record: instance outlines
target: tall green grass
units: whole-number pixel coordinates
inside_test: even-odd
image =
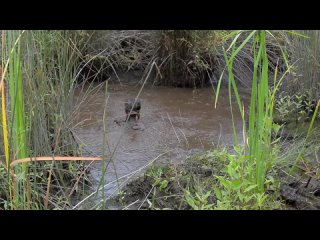
[[[7,89],[2,92],[2,128],[4,143],[8,143],[8,154],[6,154],[6,163],[7,169],[12,160],[29,157],[67,155],[68,156],[77,154],[77,144],[71,131],[75,113],[72,107],[73,93],[76,83],[76,77],[78,73],[78,65],[86,45],[86,39],[77,31],[39,31],[4,31],[2,35],[2,65],[9,64],[4,76],[6,87],[2,86],[2,90]],[[76,169],[74,163],[67,164],[53,161],[52,163],[39,162],[18,164],[14,166],[14,175],[8,174],[7,191],[14,190],[7,200],[11,209],[41,209],[47,207],[48,199],[52,206],[61,208],[71,201],[68,191],[73,187],[68,187],[72,169]],[[9,98],[4,97],[7,91]],[[54,185],[49,183],[54,180]]]
[[[4,57],[8,59],[8,64],[7,83],[9,90],[9,101],[10,111],[8,125],[9,129],[4,130],[4,142],[9,142],[10,146],[10,153],[7,153],[7,158],[23,158],[27,156],[28,152],[26,140],[25,108],[25,104],[23,94],[22,68],[21,53],[21,37],[24,31],[8,31],[6,36],[4,36],[6,40],[6,48],[2,53]],[[13,181],[13,198],[11,203],[11,207],[15,206],[15,208],[25,208],[25,193],[26,187],[25,189],[26,165],[24,164],[15,168],[15,174],[23,181]],[[4,112],[3,126],[7,126]],[[10,141],[6,138],[7,131],[9,131]],[[8,168],[9,172],[10,168]]]
[[[225,60],[227,65],[231,111],[232,111],[231,95],[235,95],[236,100],[244,124],[245,120],[245,110],[242,102],[239,93],[233,74],[233,63],[235,58],[247,44],[251,44],[253,59],[253,71],[251,89],[251,96],[249,109],[248,130],[248,135],[246,136],[245,124],[244,125],[244,148],[240,151],[236,150],[240,163],[240,159],[246,158],[246,161],[241,160],[242,164],[237,167],[246,169],[247,174],[238,176],[238,174],[232,175],[237,179],[233,179],[237,185],[234,189],[240,189],[242,184],[249,183],[253,186],[246,186],[243,193],[249,194],[249,190],[254,190],[258,206],[262,205],[260,200],[265,198],[264,194],[265,190],[266,174],[267,170],[272,166],[272,131],[278,131],[280,127],[273,123],[273,112],[275,97],[284,76],[277,80],[277,68],[274,77],[273,86],[270,80],[269,69],[269,64],[267,52],[266,35],[268,34],[273,35],[269,31],[263,30],[256,30],[252,31],[234,31],[227,37],[234,37],[228,49],[224,51]],[[238,138],[235,127],[233,125],[234,131],[236,149],[238,145]],[[242,35],[246,36],[242,42],[237,46],[237,39]],[[232,161],[228,169],[236,163],[238,161]],[[220,177],[221,183],[226,183],[225,179]],[[219,95],[219,87],[216,94]],[[231,172],[239,171],[235,169]],[[229,58],[227,52],[229,52]]]

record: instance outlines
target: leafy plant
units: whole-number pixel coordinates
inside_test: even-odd
[[[297,122],[305,122],[310,121],[316,107],[316,103],[309,94],[305,93],[298,93],[291,95],[285,94],[287,93],[282,92],[279,96],[276,103],[275,108],[275,113],[277,120],[278,120],[284,123]],[[316,118],[320,117],[318,114]]]
[[[258,185],[249,177],[255,166],[248,164],[249,157],[238,152],[234,155],[228,154],[228,159],[229,163],[223,171],[224,175],[216,176],[218,183],[213,188],[217,199],[217,203],[215,208],[220,210],[227,209],[243,210],[248,209],[274,209],[279,208],[282,206],[274,200],[275,197],[271,194],[262,193],[258,191]],[[266,190],[270,190],[274,191],[277,187],[276,183],[272,175],[268,175],[265,180],[264,185],[266,186]]]
[[[165,179],[161,178],[163,177],[163,169],[160,167],[154,167],[150,169],[146,175],[152,178],[154,183],[153,184],[154,186],[158,186],[160,191],[163,191],[168,185],[169,181]]]
[[[208,202],[208,198],[212,195],[211,191],[208,191],[204,193],[197,191],[196,191],[194,195],[188,190],[186,190],[184,195],[186,200],[190,207],[192,207],[193,210],[212,210],[214,204],[209,204]]]
[[[280,79],[277,79],[277,67],[275,71],[273,83],[269,81],[269,64],[266,46],[266,35],[274,36],[270,31],[263,30],[256,30],[252,31],[235,31],[228,35],[234,37],[228,49],[224,51],[225,60],[227,65],[229,97],[233,125],[234,141],[235,146],[238,146],[238,138],[233,119],[232,98],[232,93],[234,94],[243,122],[243,139],[246,144],[241,151],[237,152],[236,158],[229,156],[229,164],[226,171],[229,177],[217,176],[220,183],[226,190],[222,192],[216,189],[215,190],[218,197],[220,206],[228,208],[236,202],[240,201],[240,206],[247,207],[246,203],[250,203],[255,202],[254,206],[261,208],[263,203],[266,199],[265,193],[266,173],[272,165],[272,144],[275,144],[272,140],[272,132],[280,130],[278,125],[273,124],[273,114],[276,94],[281,84],[285,74],[290,71],[290,66]],[[244,114],[245,116],[244,108],[238,90],[233,73],[233,64],[235,57],[244,47],[247,43],[251,43],[253,57],[254,61],[250,103],[249,122],[249,128],[248,137],[246,137],[246,132]],[[236,44],[238,37],[247,33],[247,35],[238,47]],[[282,54],[287,66],[288,66],[286,56]],[[231,50],[230,57],[226,53]],[[269,85],[273,85],[270,92]],[[219,87],[216,94],[219,95]],[[230,196],[236,196],[231,199]],[[280,48],[282,53],[284,51]]]

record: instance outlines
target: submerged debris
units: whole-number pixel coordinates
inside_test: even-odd
[[[306,178],[308,179],[302,180],[297,180],[296,178],[292,179],[286,183],[283,183],[280,188],[281,196],[286,202],[289,206],[296,209],[305,210],[320,210],[320,198],[319,194],[320,190],[320,181],[311,177]]]

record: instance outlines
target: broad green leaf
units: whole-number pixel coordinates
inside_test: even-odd
[[[203,198],[206,199],[210,196],[211,192],[212,191],[208,191],[204,196]]]
[[[222,199],[222,195],[220,189],[216,188],[214,188],[214,191],[217,199],[221,200]]]
[[[244,193],[251,191],[253,189],[257,188],[258,185],[254,184],[255,185],[252,185],[248,187],[244,190]]]
[[[160,191],[161,191],[167,187],[168,185],[168,181],[167,180],[163,180],[161,183],[160,187]]]
[[[243,183],[239,180],[233,180],[231,181],[232,185],[232,188],[235,190],[237,190],[241,188],[242,184]]]
[[[218,178],[220,182],[225,188],[230,189],[230,182],[223,177],[218,177]]]

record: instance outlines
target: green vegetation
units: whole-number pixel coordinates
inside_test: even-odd
[[[248,144],[238,145],[238,138],[233,119],[234,137],[234,154],[225,152],[224,166],[223,170],[212,175],[219,181],[210,183],[203,187],[204,180],[198,181],[192,185],[193,193],[189,186],[181,187],[185,200],[192,209],[275,209],[280,208],[284,205],[280,200],[280,187],[279,180],[275,180],[277,161],[279,154],[279,138],[274,139],[278,134],[282,126],[274,122],[273,115],[275,107],[282,121],[289,117],[289,113],[294,112],[297,122],[302,120],[301,116],[308,115],[302,121],[311,120],[306,137],[303,142],[302,147],[298,152],[292,166],[290,173],[291,174],[304,153],[303,149],[307,140],[311,133],[315,120],[318,116],[319,103],[306,98],[296,96],[297,104],[295,101],[293,110],[290,109],[291,105],[290,96],[284,105],[284,101],[281,97],[277,105],[276,97],[285,76],[293,68],[288,66],[288,70],[278,78],[278,65],[275,69],[273,82],[269,82],[269,63],[267,51],[266,34],[273,36],[271,32],[260,30],[262,31],[235,31],[230,33],[228,37],[234,36],[232,42],[224,53],[228,77],[228,84],[231,114],[233,113],[232,102],[232,97],[235,97],[243,122],[243,142]],[[249,127],[247,136],[244,107],[240,97],[235,79],[233,66],[235,57],[250,41],[252,45],[253,65],[253,72],[249,118],[248,123]],[[151,174],[153,178],[153,189],[158,186],[160,193],[163,185],[168,186],[168,178],[160,178],[159,175]],[[220,77],[216,95],[217,102],[222,79]],[[243,41],[237,44],[241,35],[246,35]],[[287,65],[287,58],[280,46],[284,59]],[[214,196],[215,200],[208,201],[210,197]],[[159,198],[154,192],[153,199]],[[157,208],[157,206],[150,205],[149,207]],[[210,168],[212,172],[218,170]],[[161,169],[155,172],[161,173]],[[229,57],[226,52],[230,52]]]
[[[158,31],[1,31],[1,86],[0,209],[68,209],[78,201],[89,196],[87,167],[82,161],[68,161],[82,155],[81,148],[73,134],[74,123],[79,107],[73,103],[76,88],[90,82],[105,81],[113,74],[119,79],[118,72],[141,70],[143,80],[139,95],[152,72],[151,83],[160,85],[192,88],[212,86],[216,94],[214,101],[217,106],[221,88],[228,88],[233,128],[234,145],[231,150],[220,146],[203,154],[190,156],[182,165],[152,166],[142,177],[129,183],[118,196],[119,201],[124,207],[129,206],[140,209],[192,209],[196,210],[251,209],[281,209],[286,208],[282,185],[287,177],[300,177],[302,168],[305,175],[319,182],[318,154],[319,150],[318,131],[320,114],[319,85],[319,31],[270,31],[264,30],[242,31],[216,31],[167,30]],[[16,164],[15,160],[38,157],[57,157],[68,156],[67,162],[57,161],[22,161]],[[246,110],[239,93],[239,86],[250,89],[250,104]],[[233,115],[240,112],[243,129],[242,136],[238,136]],[[106,113],[108,98],[106,97],[103,122],[109,117]],[[86,92],[77,102],[82,102],[91,92]],[[104,145],[107,145],[106,134],[108,129],[104,126]],[[104,173],[98,188],[105,184]],[[145,191],[136,193],[137,184]],[[104,161],[104,172],[110,162]],[[288,140],[289,136],[295,139],[293,143]]]
[[[242,152],[237,151],[239,155],[235,158],[229,158],[228,170],[229,180],[223,177],[218,177],[219,180],[226,189],[229,194],[221,194],[220,190],[217,190],[217,195],[221,202],[226,202],[224,196],[234,195],[233,191],[236,191],[236,196],[245,203],[254,198],[257,206],[261,207],[263,201],[268,197],[265,194],[266,173],[273,164],[271,154],[272,153],[271,138],[273,128],[277,133],[280,127],[273,123],[273,107],[276,93],[281,81],[276,81],[277,74],[275,74],[275,78],[273,92],[269,91],[268,62],[266,47],[266,31],[252,31],[239,47],[235,47],[236,41],[233,41],[229,49],[232,49],[232,53],[229,59],[225,53],[229,77],[229,83],[230,105],[232,89],[236,97],[239,109],[241,112],[243,123],[245,122],[243,108],[233,75],[233,60],[236,55],[249,40],[253,39],[253,46],[254,64],[253,77],[251,91],[251,95],[249,119],[248,146],[244,146]],[[234,32],[235,40],[243,31]],[[235,141],[235,145],[237,148],[237,136],[234,129]],[[245,132],[244,128],[244,142],[246,142]],[[253,191],[255,195],[250,196]]]
[[[203,154],[193,155],[187,159],[185,164],[164,166],[155,166],[149,169],[145,175],[129,184],[125,189],[125,194],[122,198],[122,204],[125,206],[136,201],[134,208],[149,209],[184,209],[205,210],[214,209],[218,210],[227,209],[281,209],[284,205],[280,200],[280,196],[278,190],[280,184],[275,171],[267,173],[265,184],[267,194],[256,192],[256,185],[249,181],[239,182],[239,177],[246,179],[249,178],[250,169],[247,169],[247,159],[241,153],[231,154],[224,148],[218,148]],[[137,187],[141,191],[136,191]]]
[[[1,192],[6,195],[3,206],[9,209],[38,209],[47,208],[49,200],[51,207],[67,204],[63,201],[69,201],[68,193],[63,189],[69,180],[78,178],[77,172],[70,169],[78,168],[73,164],[51,163],[28,163],[16,164],[12,169],[8,166],[15,160],[30,157],[65,155],[73,155],[77,150],[76,144],[72,134],[71,127],[74,115],[71,103],[73,96],[73,84],[75,80],[76,70],[79,59],[78,51],[84,40],[80,35],[73,31],[2,31],[2,76],[4,80],[2,90],[2,119],[3,141],[5,145],[6,173],[0,177],[7,184],[2,185]],[[64,196],[55,196],[58,191],[64,192]],[[7,91],[10,98],[4,97]],[[69,169],[68,173],[64,172]]]

